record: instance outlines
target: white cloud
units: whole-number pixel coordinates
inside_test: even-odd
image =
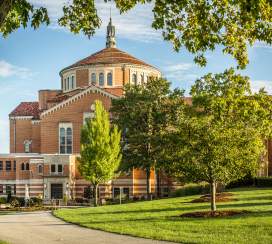
[[[151,27],[153,16],[152,10],[153,6],[152,4],[145,4],[143,5],[139,4],[133,9],[124,14],[120,15],[120,11],[116,8],[114,4],[110,3],[105,3],[104,0],[96,0],[96,5],[98,14],[102,20],[102,25],[100,29],[95,33],[99,36],[105,36],[106,28],[109,20],[110,12],[110,7],[111,9],[113,23],[116,27],[116,31],[117,37],[147,42],[153,41],[161,39],[161,32],[155,30]],[[52,23],[49,28],[65,30],[57,25],[57,19],[62,16],[63,12],[62,11],[63,4],[68,1],[59,0],[61,1],[49,0],[29,0],[36,6],[43,6],[47,8],[51,19]]]
[[[29,69],[22,67],[21,67],[11,64],[4,60],[0,60],[0,79],[1,77],[5,78],[13,76],[15,76],[19,78],[24,79],[30,78],[33,74]]]
[[[182,63],[169,64],[162,67],[164,75],[171,81],[171,80],[176,81],[183,81],[190,82],[195,80],[198,76],[194,71],[195,65],[192,63],[186,63],[180,62]]]
[[[1,141],[1,145],[0,152],[3,153],[8,153],[9,151],[9,123],[8,119],[6,120],[0,120],[0,134],[2,139]]]
[[[270,94],[272,94],[272,79],[271,81],[267,80],[254,80],[252,81],[251,82],[251,88],[253,92],[258,92],[261,88],[265,88],[266,91]]]
[[[170,65],[165,68],[166,71],[172,72],[181,71],[185,71],[190,69],[194,66],[193,65],[192,63],[180,63],[176,64]]]

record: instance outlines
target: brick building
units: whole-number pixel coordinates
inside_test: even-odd
[[[78,172],[76,159],[80,152],[80,130],[86,118],[93,117],[94,100],[101,100],[106,110],[110,108],[113,99],[118,99],[123,93],[123,86],[128,83],[139,84],[146,82],[149,77],[160,77],[161,73],[158,69],[116,48],[115,39],[115,28],[110,20],[107,30],[107,37],[106,48],[91,55],[60,71],[61,83],[61,90],[40,90],[38,102],[22,102],[9,114],[10,124],[10,154],[0,154],[0,196],[10,194],[20,197],[24,197],[27,188],[31,197],[43,196],[44,200],[61,199],[66,195],[70,198],[83,198],[90,183],[85,181]],[[99,188],[100,196],[109,198],[119,194],[120,190],[131,197],[145,195],[146,189],[146,176],[144,171],[134,169],[130,174],[122,175]],[[156,182],[154,173],[152,173],[150,180],[152,192],[156,190]],[[161,190],[166,190],[170,182],[161,178]]]

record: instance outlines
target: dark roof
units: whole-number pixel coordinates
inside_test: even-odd
[[[21,102],[10,114],[10,116],[33,116],[33,118],[38,119],[40,114],[39,103],[37,102]]]
[[[86,66],[84,65],[101,64],[117,64],[122,63],[131,64],[142,65],[154,68],[154,67],[134,57],[127,53],[116,48],[105,48],[100,51],[93,54],[77,62],[72,65],[65,68],[61,71],[75,67]]]

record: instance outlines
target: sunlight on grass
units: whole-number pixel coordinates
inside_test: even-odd
[[[237,210],[241,209],[251,211],[249,214],[230,217],[212,218],[184,218],[178,217],[183,213],[188,212],[209,210],[209,203],[190,203],[191,200],[200,196],[194,196],[175,198],[133,203],[121,205],[104,206],[96,208],[68,209],[62,209],[55,212],[55,215],[67,221],[79,224],[86,227],[103,230],[111,232],[161,240],[190,243],[271,243],[272,237],[272,189],[264,189],[247,188],[233,190],[235,201],[224,203],[218,203],[218,210],[232,209]]]

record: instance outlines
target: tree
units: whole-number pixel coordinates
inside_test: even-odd
[[[158,30],[162,30],[164,39],[173,43],[174,50],[178,51],[183,47],[195,55],[195,61],[202,65],[206,64],[205,52],[209,50],[213,50],[218,46],[223,46],[223,52],[232,55],[238,62],[239,68],[244,68],[248,62],[247,45],[252,45],[257,41],[272,44],[272,0],[213,0],[209,1],[205,0],[194,1],[182,0],[177,1],[167,0],[115,0],[116,7],[123,13],[133,8],[139,3],[141,4],[154,3],[153,11],[154,15],[153,28]],[[38,27],[41,23],[49,23],[47,12],[45,8],[36,9],[26,0],[3,0],[0,4],[0,32],[6,35],[23,25],[25,27],[31,15],[32,17],[32,24],[34,28]],[[93,35],[96,29],[100,27],[101,21],[97,13],[94,0],[73,0],[71,4],[64,5],[63,10],[64,14],[59,20],[59,25],[68,27],[73,33],[82,32],[89,37]],[[109,2],[112,0],[103,0]]]
[[[177,117],[182,113],[183,96],[183,92],[177,89],[178,90],[170,91],[170,83],[163,79],[159,79],[151,78],[146,84],[140,85],[127,85],[125,88],[125,93],[124,97],[113,101],[113,105],[111,110],[113,114],[114,121],[123,132],[123,160],[120,168],[124,171],[130,170],[134,168],[142,169],[146,171],[147,196],[150,200],[150,174],[152,169],[155,169],[158,173],[163,156],[161,153],[162,147],[168,145],[161,145],[161,138],[167,133],[168,133]]]
[[[94,188],[94,205],[97,206],[98,202],[98,190],[99,184],[108,182],[110,180],[114,177],[115,173],[119,166],[121,160],[120,145],[120,141],[121,135],[116,126],[110,127],[109,115],[105,109],[100,101],[95,101],[95,115],[93,119],[86,120],[86,124],[82,127],[81,134],[81,150],[79,159],[79,170],[81,174],[86,180],[91,182]]]
[[[231,181],[236,180],[250,173],[254,175],[259,167],[259,162],[265,152],[264,141],[271,136],[271,129],[269,123],[271,116],[271,99],[263,90],[256,94],[252,94],[250,88],[249,79],[240,75],[235,74],[233,68],[221,74],[214,75],[209,74],[198,80],[197,80],[191,90],[193,106],[188,105],[186,116],[182,117],[179,123],[179,128],[172,136],[172,144],[168,152],[175,160],[171,166],[175,176],[191,181],[197,182],[204,181],[209,183],[211,187],[211,210],[216,211],[216,185],[219,183],[227,183]]]

